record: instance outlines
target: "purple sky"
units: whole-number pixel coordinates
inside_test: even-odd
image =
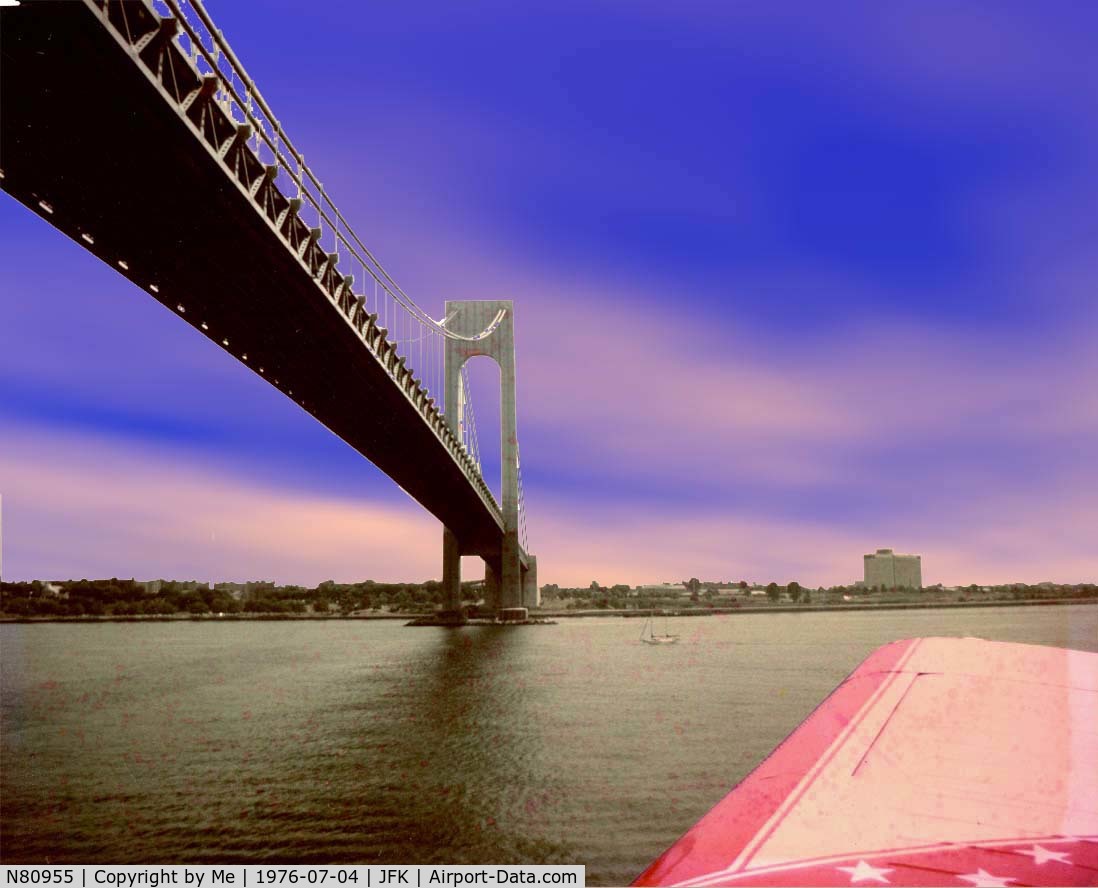
[[[834,584],[860,578],[862,553],[884,546],[923,554],[924,582],[1098,581],[1098,309],[1093,290],[1098,268],[1098,61],[1092,47],[1098,8],[1080,4],[768,5],[611,3],[419,5],[208,1],[210,12],[337,203],[408,293],[437,318],[445,298],[513,298],[519,339],[519,422],[531,544],[544,582],[567,584],[724,579]],[[441,528],[388,479],[307,415],[98,260],[7,197],[0,199],[0,457],[5,579],[123,576],[296,581],[425,579],[440,573]],[[473,362],[481,444],[498,436],[493,367]],[[498,444],[488,480],[498,490]]]

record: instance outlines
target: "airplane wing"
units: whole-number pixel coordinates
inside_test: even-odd
[[[963,638],[923,638],[894,642],[875,651],[759,766],[637,878],[633,885],[957,886],[1098,885],[1098,653]]]

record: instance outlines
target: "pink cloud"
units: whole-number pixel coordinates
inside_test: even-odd
[[[826,485],[861,480],[863,470],[851,456],[906,443],[963,436],[1000,443],[1035,444],[1048,453],[1049,471],[1074,471],[1062,458],[1082,442],[1098,439],[1098,361],[1085,328],[1013,347],[991,329],[955,330],[879,314],[790,348],[779,333],[736,334],[735,317],[713,321],[620,282],[559,280],[540,270],[499,262],[491,270],[479,268],[492,292],[526,296],[516,302],[519,343],[520,430],[533,431],[526,458],[543,464],[578,465],[642,480],[646,476],[688,479],[750,477],[753,482],[783,485]],[[1092,472],[1078,481],[1094,481]]]
[[[415,504],[356,503],[234,479],[175,453],[148,451],[123,443],[24,428],[8,431],[0,461],[5,511],[6,576],[59,578],[114,575],[239,580],[261,578],[312,585],[324,579],[421,580],[439,575],[439,524]],[[542,581],[584,586],[592,580],[635,583],[701,576],[711,579],[792,580],[813,585],[849,582],[859,577],[862,554],[884,544],[924,554],[924,580],[929,583],[1081,581],[1098,579],[1098,557],[1092,540],[1098,509],[1081,491],[1060,491],[1053,504],[1040,508],[1024,497],[993,496],[941,514],[934,522],[897,518],[867,527],[786,519],[748,508],[726,510],[662,504],[625,508],[605,500],[578,503],[543,494],[531,518]],[[462,566],[470,578],[481,575],[473,558]]]
[[[0,488],[4,509],[4,561],[6,577],[66,578],[120,576],[237,580],[267,578],[286,583],[315,584],[323,580],[422,580],[439,574],[441,535],[437,521],[415,504],[355,503],[309,493],[245,482],[204,466],[185,454],[149,450],[110,439],[67,435],[52,429],[7,427],[0,457]]]
[[[1098,580],[1098,556],[1092,530],[1098,526],[1098,507],[1083,494],[1065,495],[1055,506],[1041,509],[1005,498],[992,498],[941,516],[936,523],[895,521],[863,527],[848,527],[837,522],[801,521],[769,516],[754,510],[719,510],[672,506],[624,510],[598,504],[580,510],[560,501],[543,503],[536,524],[539,560],[545,582],[584,586],[594,579],[604,583],[676,582],[694,576],[715,580],[796,581],[813,586],[849,583],[862,577],[862,555],[884,545],[923,555],[923,580],[928,584],[1091,582]]]

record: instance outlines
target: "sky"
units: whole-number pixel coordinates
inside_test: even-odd
[[[1093,51],[1098,6],[1068,3],[770,4],[609,2],[380,4],[206,1],[210,13],[337,205],[406,291],[436,318],[446,298],[514,299],[517,334],[519,419],[530,543],[543,584],[582,585],[710,579],[831,585],[860,579],[863,554],[882,547],[922,554],[924,583],[1098,582],[1098,165],[1098,56]],[[299,408],[107,266],[6,195],[0,198],[0,479],[4,579],[127,576],[288,582],[415,581],[441,574],[441,526],[393,482]],[[497,372],[485,358],[470,364],[488,483],[499,491]]]

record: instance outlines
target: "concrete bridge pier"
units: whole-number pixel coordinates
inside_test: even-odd
[[[535,608],[540,606],[540,592],[537,580],[537,556],[527,555],[528,567],[522,570],[522,606],[529,608]]]
[[[461,559],[460,546],[456,535],[448,528],[443,526],[443,562],[442,581],[443,613],[459,613],[461,609]]]
[[[507,531],[503,537],[502,571],[500,589],[500,609],[506,609],[522,607],[522,569],[517,538],[517,532]]]
[[[484,559],[484,569],[485,573],[482,611],[486,613],[496,613],[502,608],[525,607],[530,609],[540,606],[540,594],[537,582],[537,558],[531,555],[524,556],[527,564],[523,566],[521,553],[516,542],[509,547],[505,540],[503,557],[496,561]],[[445,526],[443,530],[442,615],[458,615],[461,611],[461,551],[456,535]],[[501,577],[507,577],[507,582],[501,582]]]
[[[491,561],[485,560],[484,565],[485,573],[484,598],[484,611],[488,613],[496,613],[500,607],[500,585],[498,568],[494,566]]]

